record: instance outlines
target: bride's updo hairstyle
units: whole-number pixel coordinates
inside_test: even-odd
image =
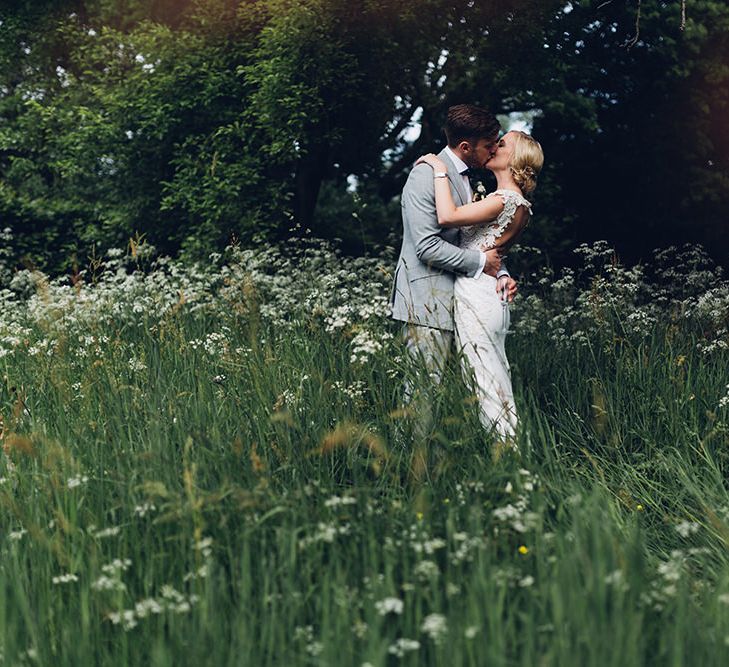
[[[524,132],[512,130],[516,136],[514,148],[509,167],[516,183],[525,195],[531,194],[537,186],[537,177],[542,168],[544,161],[544,155],[540,144],[530,135]]]

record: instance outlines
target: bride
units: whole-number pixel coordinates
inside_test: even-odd
[[[456,208],[447,177],[447,165],[434,154],[423,155],[416,163],[427,163],[434,169],[436,206],[439,225],[451,227],[461,227],[460,247],[479,250],[499,249],[502,255],[514,242],[529,222],[532,204],[524,197],[535,190],[537,176],[543,165],[543,154],[540,144],[527,133],[512,130],[502,137],[494,155],[485,165],[496,177],[497,189],[481,200]],[[483,273],[474,278],[457,276],[454,289],[454,320],[457,344],[463,352],[463,372],[468,376],[469,368],[473,371],[480,410],[480,419],[486,430],[494,429],[503,444],[514,447],[517,419],[508,363],[505,352],[505,340],[510,321],[504,281]]]

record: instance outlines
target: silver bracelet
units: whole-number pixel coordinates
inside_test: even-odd
[[[447,172],[442,171],[440,172],[436,172],[438,171],[434,172],[434,178],[447,178]]]

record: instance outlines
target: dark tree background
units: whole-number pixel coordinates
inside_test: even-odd
[[[245,243],[260,235],[281,238],[302,233],[341,238],[347,251],[358,253],[393,238],[400,229],[398,195],[414,158],[443,144],[441,128],[448,105],[465,101],[533,119],[533,132],[544,146],[548,162],[535,197],[536,218],[524,242],[544,248],[558,265],[578,242],[605,238],[628,260],[648,259],[653,248],[678,243],[702,243],[721,264],[729,263],[729,6],[722,0],[686,0],[684,24],[681,1],[427,0],[79,0],[2,3],[0,31],[0,227],[11,227],[16,260],[60,272],[91,254],[142,233],[162,251],[200,257],[235,238]],[[406,131],[415,124],[421,127],[419,137]]]

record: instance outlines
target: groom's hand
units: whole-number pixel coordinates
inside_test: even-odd
[[[489,250],[484,250],[486,257],[486,262],[484,266],[483,272],[488,275],[496,277],[497,273],[501,267],[501,258],[498,249],[491,249]]]
[[[500,297],[501,297],[505,289],[508,301],[512,302],[518,290],[516,281],[510,276],[502,276],[497,281],[496,290]]]

